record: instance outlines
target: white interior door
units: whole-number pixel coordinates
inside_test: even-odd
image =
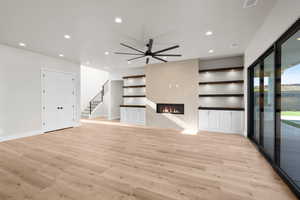
[[[49,71],[42,71],[43,93],[43,123],[44,131],[51,131],[74,126],[75,110],[75,77],[71,74],[59,72]]]

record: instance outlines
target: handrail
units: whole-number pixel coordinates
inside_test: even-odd
[[[104,92],[106,84],[110,81],[108,79],[102,86],[101,91],[99,92],[89,101],[90,115],[92,114],[92,105],[96,98],[100,95],[101,95],[100,103],[104,102],[103,101],[105,92]]]

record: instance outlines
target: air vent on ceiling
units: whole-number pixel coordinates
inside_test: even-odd
[[[242,7],[246,8],[249,8],[257,5],[258,0],[245,0],[244,2],[244,6]]]

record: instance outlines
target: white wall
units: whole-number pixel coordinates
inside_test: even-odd
[[[122,99],[123,91],[123,81],[121,80],[112,80],[114,81],[110,81],[110,97],[109,114],[109,120],[118,119],[120,119],[120,106],[123,102],[123,97]]]
[[[7,138],[21,137],[25,135],[29,135],[42,132],[42,120],[41,116],[42,112],[41,107],[41,69],[44,68],[67,72],[72,72],[76,74],[77,78],[77,93],[80,94],[80,68],[79,64],[75,64],[58,58],[50,57],[24,50],[10,47],[4,45],[0,45],[0,140]],[[77,102],[77,110],[80,110],[80,96],[78,95]],[[76,121],[79,123],[80,116],[78,111],[78,115]]]
[[[89,102],[95,95],[101,91],[102,87],[103,84],[107,81],[109,77],[109,73],[105,71],[85,66],[81,66],[81,110],[83,110],[88,106]]]
[[[263,24],[257,32],[248,46],[245,52],[245,67],[248,67],[260,56],[284,33],[300,16],[300,0],[278,0],[277,2],[271,11]],[[245,118],[246,126],[245,133],[245,137],[247,134],[247,116]],[[247,70],[245,70],[245,81],[247,81]],[[245,98],[245,107],[247,110],[247,98]],[[247,92],[247,86],[245,83],[245,92]]]

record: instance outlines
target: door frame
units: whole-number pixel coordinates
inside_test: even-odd
[[[45,108],[44,110],[45,104],[44,90],[45,88],[44,77],[44,73],[47,72],[54,72],[63,74],[70,75],[73,77],[74,81],[73,89],[74,93],[74,111],[73,116],[74,118],[73,127],[75,127],[77,123],[76,122],[77,118],[78,106],[78,102],[77,97],[78,99],[78,94],[76,85],[77,78],[76,73],[72,72],[60,71],[60,70],[45,68],[41,68],[40,76],[41,80],[41,117],[42,121],[41,122],[42,132],[50,132],[45,129],[45,122],[44,124],[45,118]]]

